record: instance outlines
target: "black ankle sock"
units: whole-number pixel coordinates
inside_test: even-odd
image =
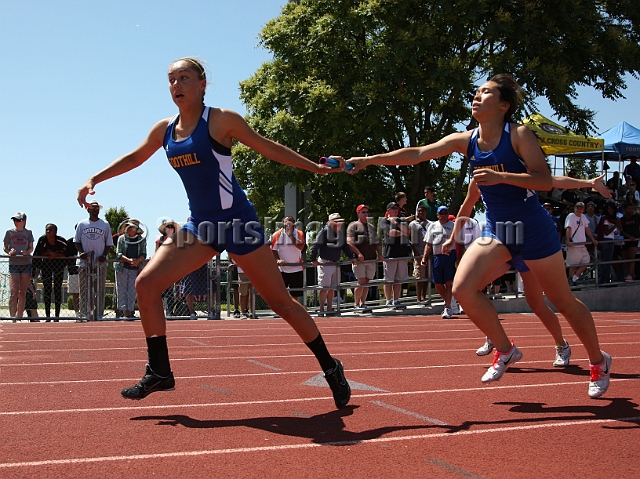
[[[336,365],[335,361],[329,353],[321,335],[322,334],[318,334],[317,338],[310,342],[309,343],[305,343],[313,353],[317,359],[321,367],[324,372],[334,368]]]
[[[165,377],[169,375],[171,372],[169,361],[167,344],[166,340],[166,336],[154,336],[156,337],[146,338],[148,349],[148,359],[149,365],[155,374]]]

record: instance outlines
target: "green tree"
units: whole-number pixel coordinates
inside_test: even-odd
[[[263,64],[251,78],[241,83],[241,97],[248,110],[248,121],[257,131],[296,150],[311,159],[330,154],[349,156],[377,153],[430,143],[460,128],[473,127],[469,107],[475,88],[491,74],[502,72],[513,74],[529,94],[524,114],[534,110],[536,98],[545,97],[558,116],[574,130],[586,134],[594,129],[592,110],[576,104],[576,86],[591,86],[610,99],[620,98],[625,87],[624,74],[636,76],[640,70],[640,9],[635,1],[568,0],[561,2],[546,0],[341,0],[303,0],[285,5],[281,15],[269,22],[260,33],[260,44],[273,53],[273,59]],[[238,144],[236,173],[261,216],[283,216],[283,187],[288,182],[311,191],[310,219],[324,219],[328,211],[339,211],[348,217],[358,203],[369,202],[374,213],[380,213],[396,191],[406,191],[411,206],[421,198],[424,185],[431,184],[441,189],[438,196],[455,210],[466,190],[468,159],[446,157],[411,167],[369,167],[357,175],[315,175],[271,162]]]

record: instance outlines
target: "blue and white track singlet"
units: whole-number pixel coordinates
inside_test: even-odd
[[[189,137],[179,141],[175,140],[175,125],[178,119],[178,115],[172,118],[165,132],[163,144],[169,163],[179,175],[184,185],[189,202],[190,221],[182,228],[190,232],[220,253],[225,250],[238,255],[247,254],[264,245],[264,234],[254,209],[233,174],[231,150],[210,137],[208,124],[210,108],[205,107],[196,127]]]
[[[216,219],[222,211],[230,212],[243,209],[246,205],[247,199],[244,192],[237,182],[233,174],[231,153],[230,149],[223,146],[211,139],[208,127],[209,107],[205,107],[198,124],[192,134],[184,140],[176,141],[174,131],[178,116],[172,119],[166,130],[163,145],[169,162],[182,179],[189,201],[189,205],[192,219],[197,222],[206,220],[211,221]]]
[[[540,203],[536,192],[525,188],[506,184],[498,184],[489,186],[479,186],[486,209],[487,221],[483,235],[496,238],[508,247],[513,256],[521,255],[524,260],[540,259],[550,256],[560,250],[560,243],[553,220]],[[477,128],[472,132],[467,152],[473,170],[487,168],[498,172],[527,173],[526,165],[514,150],[511,141],[511,125],[506,122],[498,146],[493,150],[484,153],[478,146],[478,138],[479,132]]]

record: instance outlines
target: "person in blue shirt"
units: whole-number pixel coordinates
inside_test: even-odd
[[[486,208],[487,226],[483,234],[485,241],[476,241],[463,256],[457,270],[453,294],[477,327],[492,341],[496,348],[493,364],[482,377],[483,383],[499,380],[509,366],[521,359],[522,353],[509,339],[501,325],[495,308],[482,292],[485,280],[496,268],[519,255],[531,271],[549,300],[565,317],[585,347],[590,361],[590,379],[588,394],[593,398],[601,396],[609,387],[611,356],[601,351],[593,318],[587,307],[573,295],[566,279],[564,262],[554,223],[540,203],[536,191],[550,191],[552,184],[551,174],[535,135],[526,126],[513,123],[513,116],[523,100],[521,88],[510,75],[500,74],[493,77],[478,88],[472,101],[472,115],[479,125],[476,129],[461,133],[455,133],[427,146],[403,148],[388,153],[350,159],[352,175],[369,164],[412,165],[457,152],[467,156],[473,169],[473,177],[479,188]]]
[[[136,281],[140,318],[147,341],[149,361],[145,375],[139,383],[122,391],[122,397],[140,400],[152,392],[173,390],[175,382],[170,366],[166,338],[166,322],[161,294],[171,285],[225,250],[237,265],[243,269],[259,294],[268,302],[273,311],[290,324],[315,355],[332,390],[336,407],[345,407],[350,397],[350,387],[344,376],[342,363],[330,355],[315,323],[302,305],[293,299],[286,289],[253,207],[233,175],[231,149],[234,141],[239,141],[263,156],[283,164],[321,174],[343,170],[345,161],[341,160],[341,168],[332,169],[315,163],[282,145],[263,137],[250,128],[242,116],[228,109],[205,107],[204,99],[207,82],[205,69],[197,59],[182,58],[171,63],[168,72],[168,85],[172,100],[178,108],[178,115],[158,121],[140,145],[88,179],[78,191],[78,201],[81,206],[87,205],[87,195],[93,194],[96,185],[106,180],[123,174],[143,164],[160,148],[164,149],[170,164],[182,179],[189,201],[190,219],[185,226],[162,244],[139,275]]]

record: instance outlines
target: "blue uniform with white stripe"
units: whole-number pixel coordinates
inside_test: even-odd
[[[254,209],[233,174],[231,150],[210,137],[208,125],[210,107],[205,107],[197,126],[189,137],[179,141],[175,140],[175,125],[179,115],[171,119],[162,142],[170,164],[179,175],[183,183],[189,200],[190,221],[183,227],[211,246],[218,252],[225,250],[240,255],[249,253],[264,244],[264,234]]]
[[[525,260],[541,259],[555,254],[561,247],[553,221],[540,203],[536,192],[525,188],[506,184],[499,184],[488,186],[479,186],[486,211],[486,224],[483,236],[496,238],[508,248],[513,256],[520,256]],[[514,150],[511,141],[511,124],[506,122],[498,146],[493,150],[484,153],[477,145],[479,132],[477,128],[472,132],[467,153],[473,170],[487,168],[500,172],[527,173],[526,165]]]

